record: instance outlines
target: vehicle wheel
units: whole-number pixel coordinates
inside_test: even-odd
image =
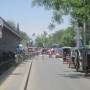
[[[79,69],[79,65],[76,65],[76,70],[78,73]]]
[[[74,64],[73,62],[74,68],[76,68],[75,62]]]
[[[88,70],[85,71],[85,76],[88,76]]]
[[[79,69],[76,65],[76,70],[78,73]]]
[[[72,58],[72,63],[74,67],[75,69],[76,67],[75,62],[75,58]]]
[[[66,58],[63,58],[63,64],[66,60]]]
[[[69,63],[69,69],[71,65]]]
[[[85,76],[88,76],[89,71],[87,66],[86,68],[85,71]]]
[[[79,58],[76,64],[76,71],[78,72],[80,68],[80,65]]]

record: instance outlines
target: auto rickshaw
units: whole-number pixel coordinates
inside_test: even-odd
[[[79,71],[80,70],[87,74],[90,72],[90,48],[88,46],[87,48],[83,48],[78,51],[77,49],[76,51],[76,55],[74,60],[76,71]],[[80,50],[81,55],[80,57],[79,52]]]
[[[71,55],[71,47],[63,47],[63,62],[67,62],[67,56]]]
[[[90,72],[90,48],[88,47],[87,47],[83,49],[83,53],[82,64],[83,71],[87,74]]]

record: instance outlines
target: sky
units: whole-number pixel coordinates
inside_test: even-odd
[[[43,32],[43,31],[47,31],[49,33],[51,32],[48,30],[48,26],[51,22],[52,12],[44,9],[45,8],[39,7],[32,7],[32,0],[0,0],[0,16],[7,21],[8,20],[10,20],[16,23],[16,24],[19,23],[20,27],[20,29],[28,34],[28,36],[30,36],[31,37],[33,33],[36,33],[37,35]],[[64,21],[61,25],[57,25],[56,30],[68,27],[69,23],[69,19],[70,19],[67,15],[65,18],[64,16]]]

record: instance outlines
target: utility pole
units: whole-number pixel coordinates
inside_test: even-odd
[[[77,24],[75,24],[76,36],[76,43],[78,45],[76,45],[78,49],[80,46],[80,33],[79,28]]]
[[[84,48],[86,45],[86,23],[84,21],[83,25],[84,33],[83,32],[84,36]]]

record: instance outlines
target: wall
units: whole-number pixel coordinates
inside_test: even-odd
[[[14,34],[6,28],[4,27],[2,31],[2,38],[0,38],[0,52],[4,51],[9,52],[7,51],[11,51],[15,52],[16,46],[20,43],[20,39]]]

